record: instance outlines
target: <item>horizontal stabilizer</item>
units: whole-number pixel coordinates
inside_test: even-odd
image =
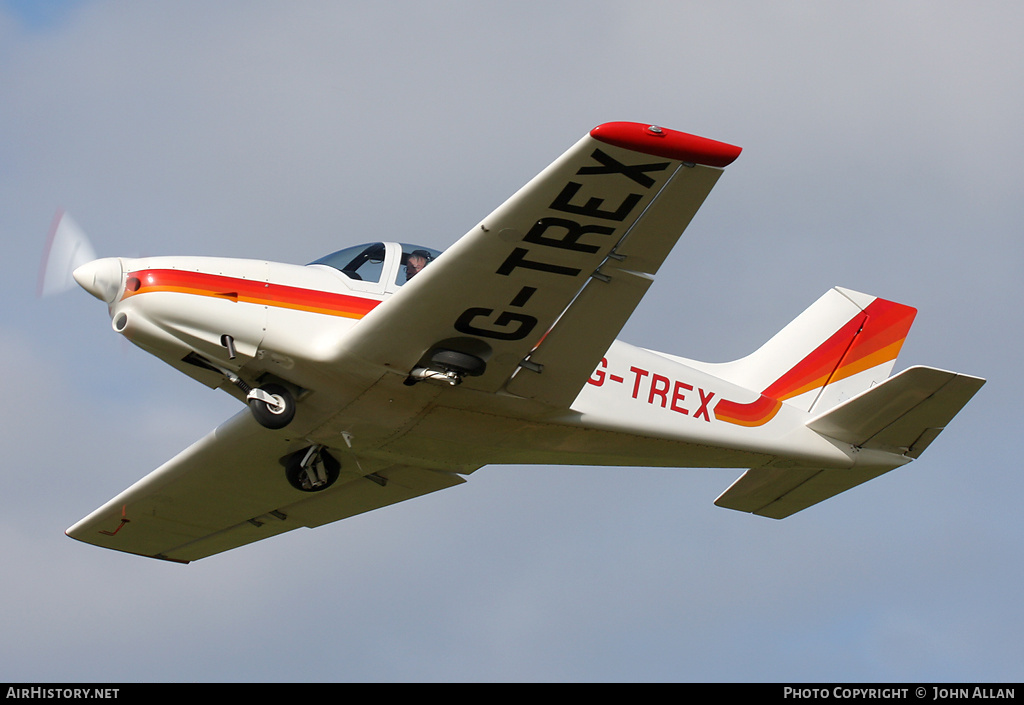
[[[909,368],[808,422],[808,427],[822,434],[861,448],[877,449],[916,458],[984,384],[984,379],[923,366]]]
[[[747,471],[714,502],[717,506],[751,513],[771,518],[781,519],[827,499],[883,474],[894,468],[894,466],[880,467],[831,469],[806,469],[754,468]]]
[[[715,505],[772,518],[781,519],[881,475],[918,457],[984,383],[983,379],[928,367],[912,367],[808,422],[807,426],[817,432],[859,448],[885,452],[893,462],[852,468],[754,468],[747,471],[715,501]]]

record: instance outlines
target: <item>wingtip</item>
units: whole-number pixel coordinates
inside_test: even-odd
[[[591,137],[608,144],[660,157],[691,163],[717,167],[724,167],[732,163],[740,155],[742,148],[733,145],[654,125],[631,122],[609,122],[595,127],[590,133]]]

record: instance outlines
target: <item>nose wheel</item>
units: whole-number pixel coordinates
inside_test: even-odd
[[[293,420],[296,412],[296,403],[294,395],[282,384],[268,383],[260,387],[252,387],[234,372],[196,355],[190,355],[185,361],[207,369],[218,371],[245,394],[246,402],[255,420],[266,428],[275,430],[284,428]],[[228,350],[229,358],[233,359],[235,355],[234,339],[229,335],[224,335],[221,342]]]
[[[267,384],[262,387],[251,389],[247,395],[247,402],[254,419],[263,426],[270,429],[281,429],[288,425],[294,418],[296,405],[293,395],[283,386],[275,384]]]

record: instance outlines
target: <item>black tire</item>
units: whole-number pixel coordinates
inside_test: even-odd
[[[450,370],[468,376],[477,376],[482,375],[486,367],[486,363],[481,359],[475,356],[452,350],[438,350],[432,354],[431,359],[432,363],[444,369]]]
[[[280,406],[272,407],[260,400],[253,398],[248,401],[250,410],[256,421],[266,428],[275,430],[284,428],[292,421],[295,415],[296,407],[294,396],[283,386],[275,384],[268,384],[260,388],[266,393],[279,400]]]
[[[327,477],[326,483],[317,487],[310,486],[305,471],[302,467],[301,463],[309,449],[305,448],[290,455],[285,462],[285,472],[287,480],[295,489],[305,492],[318,492],[326,489],[335,483],[340,474],[340,462],[325,450],[320,450],[320,459],[324,466]]]

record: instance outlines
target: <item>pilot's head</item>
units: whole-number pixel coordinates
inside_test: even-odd
[[[431,255],[427,252],[422,250],[415,250],[407,256],[406,265],[406,274],[407,280],[410,280],[413,276],[424,268],[429,261]]]

